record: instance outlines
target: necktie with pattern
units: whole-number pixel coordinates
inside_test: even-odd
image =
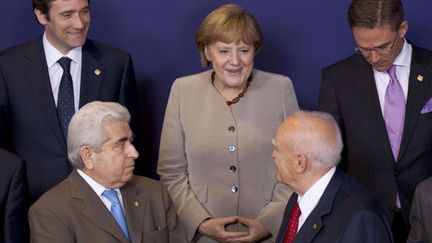
[[[73,85],[72,78],[70,72],[70,67],[71,59],[67,57],[61,57],[58,61],[63,70],[63,74],[61,78],[58,95],[57,106],[57,111],[63,134],[65,139],[67,139],[67,134],[69,122],[75,111],[74,104],[74,98]]]
[[[299,218],[301,214],[301,211],[299,207],[298,202],[296,202],[293,207],[291,213],[287,230],[286,230],[284,235],[284,239],[283,243],[292,243],[294,240],[296,236],[298,227]]]

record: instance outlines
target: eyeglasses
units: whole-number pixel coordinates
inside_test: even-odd
[[[396,35],[391,45],[386,45],[381,47],[371,48],[364,48],[357,46],[358,47],[354,47],[354,51],[359,54],[361,54],[364,56],[370,56],[373,51],[377,54],[380,55],[385,55],[389,53],[394,47],[398,35]]]

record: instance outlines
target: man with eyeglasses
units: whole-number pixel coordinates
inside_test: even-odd
[[[355,177],[371,191],[386,211],[393,230],[395,242],[405,242],[409,228],[408,218],[413,194],[417,183],[432,175],[432,112],[432,52],[415,46],[407,41],[404,37],[408,29],[408,23],[404,18],[402,3],[398,0],[353,0],[348,10],[348,19],[356,44],[355,50],[357,53],[337,63],[323,69],[319,100],[319,109],[331,113],[338,122],[342,131],[345,145],[341,166],[349,174]]]

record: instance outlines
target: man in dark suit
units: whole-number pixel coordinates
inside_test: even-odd
[[[412,243],[423,243],[432,242],[432,184],[432,177],[418,184],[415,191],[413,199],[412,206],[410,213],[410,220],[411,228],[407,242]]]
[[[28,195],[26,177],[25,165],[19,158],[3,149],[0,149],[0,242],[7,243],[26,243],[28,234],[27,225],[27,210],[28,206],[27,195]]]
[[[348,17],[356,45],[357,53],[337,63],[323,69],[319,100],[319,109],[331,113],[340,125],[345,144],[341,167],[367,187],[385,210],[394,230],[396,242],[405,242],[409,227],[408,218],[412,197],[417,183],[432,175],[432,168],[430,164],[432,160],[432,125],[430,121],[432,114],[432,52],[415,46],[407,41],[404,37],[408,29],[408,23],[403,17],[403,7],[400,0],[353,0],[348,11]]]
[[[33,0],[33,6],[35,15],[40,24],[44,27],[45,31],[42,37],[30,42],[13,47],[0,52],[0,146],[5,147],[18,155],[26,164],[31,201],[35,201],[41,194],[67,177],[71,169],[67,160],[66,144],[67,124],[73,112],[88,102],[96,100],[109,101],[115,101],[127,106],[135,120],[136,86],[136,80],[130,55],[118,49],[90,40],[86,38],[90,22],[89,4],[87,0],[70,0],[66,1],[40,0]],[[67,57],[70,63],[67,67],[69,71],[64,71],[59,61],[63,57]]]
[[[297,112],[286,119],[278,128],[273,141],[274,146],[273,157],[276,163],[276,177],[279,182],[288,185],[294,192],[289,199],[278,235],[277,242],[281,243],[294,242],[302,243],[315,242],[344,242],[355,243],[372,242],[381,243],[392,242],[392,234],[384,213],[376,201],[368,191],[355,180],[336,168],[343,146],[340,131],[337,124],[330,114],[318,112]]]
[[[183,231],[177,225],[177,218],[175,208],[166,190],[158,181],[133,175],[134,161],[139,156],[132,143],[133,134],[128,124],[130,116],[126,108],[117,103],[95,101],[87,104],[77,111],[70,121],[67,144],[69,158],[74,168],[68,178],[44,194],[30,209],[29,216],[31,239],[32,243],[61,242],[72,242],[76,243],[95,242],[113,243],[118,242],[146,242],[151,243],[186,242],[186,237]]]

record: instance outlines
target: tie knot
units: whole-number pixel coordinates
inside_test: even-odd
[[[57,61],[65,72],[69,72],[70,67],[71,59],[67,57],[63,57],[61,58]]]
[[[107,189],[109,190],[106,190],[101,194],[105,197],[113,204],[121,203],[119,201],[118,195],[117,197],[117,193],[116,191],[112,189]]]
[[[396,71],[396,65],[392,65],[387,71],[387,72],[392,80],[397,80]]]

